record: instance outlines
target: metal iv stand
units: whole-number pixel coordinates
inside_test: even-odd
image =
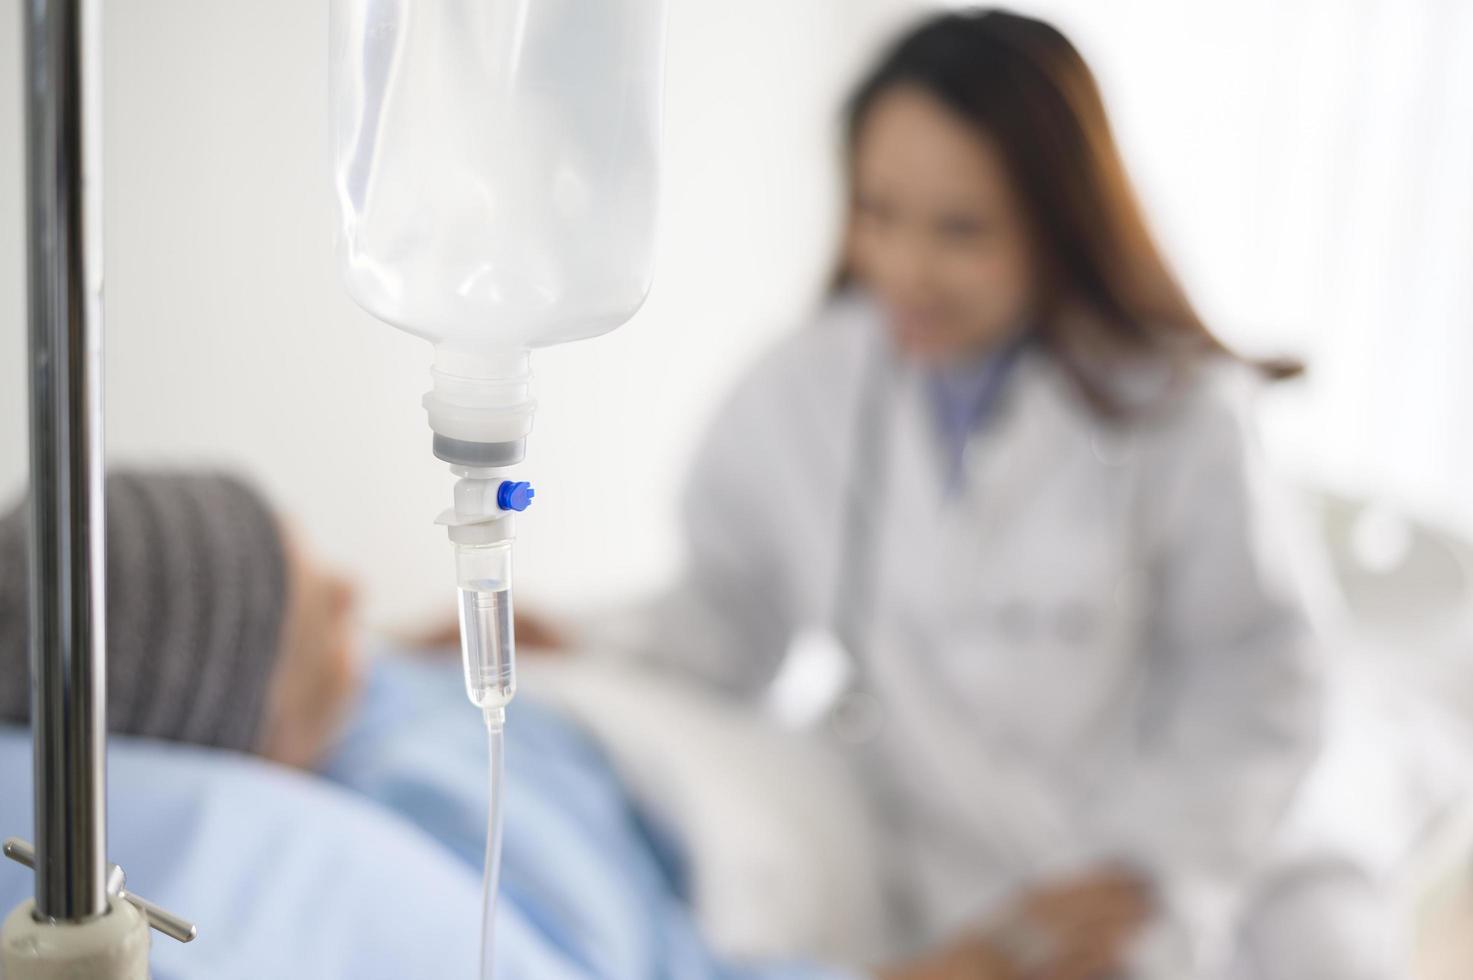
[[[183,942],[195,938],[194,926],[125,891],[123,870],[106,862],[106,706],[102,379],[101,0],[25,0],[24,35],[30,394],[30,706],[34,747],[35,847],[14,839],[5,841],[4,854],[35,870],[35,898],[13,911],[0,930],[0,975],[7,980],[148,980],[149,925]]]

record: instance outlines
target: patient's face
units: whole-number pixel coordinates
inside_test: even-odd
[[[848,240],[848,263],[858,280],[882,302],[899,347],[910,355],[933,363],[987,351],[1016,334],[1029,314],[1034,287],[1032,248],[1024,216],[1000,152],[992,141],[920,89],[903,86],[877,98],[856,136],[852,170],[853,197]]]
[[[298,529],[289,526],[282,528],[288,567],[288,604],[281,649],[270,688],[260,753],[274,761],[300,768],[313,768],[321,761],[336,736],[359,684],[360,670],[357,647],[356,590],[351,581],[327,567],[310,551]]]

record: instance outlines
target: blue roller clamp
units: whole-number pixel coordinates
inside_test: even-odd
[[[535,495],[535,491],[529,482],[521,481],[503,481],[498,488],[496,501],[499,509],[519,512],[524,511],[529,507]]]

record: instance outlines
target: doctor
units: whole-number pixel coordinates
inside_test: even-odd
[[[840,638],[857,667],[840,719],[885,818],[904,950],[925,949],[966,934],[988,937],[993,977],[1210,976],[1224,951],[1236,896],[1312,755],[1320,689],[1307,628],[1249,423],[1251,389],[1294,368],[1250,362],[1228,351],[1204,326],[1158,252],[1130,187],[1092,74],[1069,41],[1047,24],[1000,11],[939,15],[903,38],[856,90],[847,116],[851,205],[838,285],[822,313],[767,354],[720,410],[696,462],[685,509],[690,563],[681,588],[648,620],[647,655],[736,695],[759,696],[774,678],[795,636],[821,628]]]

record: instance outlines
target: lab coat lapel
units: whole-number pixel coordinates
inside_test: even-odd
[[[888,583],[902,592],[915,590],[931,596],[928,605],[955,586],[955,577],[976,560],[979,542],[989,553],[1002,536],[997,532],[1036,507],[1050,479],[1050,470],[1076,448],[1071,444],[1088,438],[1089,422],[1074,404],[1064,381],[1041,353],[1029,350],[1020,358],[996,405],[994,417],[973,435],[967,446],[966,482],[960,495],[949,494],[945,478],[947,468],[923,378],[918,370],[908,367],[899,372],[896,408],[890,418],[887,498],[898,503],[881,516],[882,553],[893,557],[906,572],[903,580]]]
[[[906,732],[900,742],[920,752],[908,764],[909,776],[948,783],[949,806],[959,807],[971,824],[991,826],[996,839],[1006,841],[999,858],[1037,862],[1069,852],[1068,821],[1049,792],[986,739],[978,740],[978,719],[951,698],[941,696],[929,658],[946,655],[935,631],[957,602],[976,602],[976,561],[1007,561],[1005,556],[978,546],[978,536],[1025,504],[1053,453],[1064,422],[1037,372],[1025,356],[1010,384],[1006,412],[971,451],[986,485],[968,488],[961,497],[947,495],[943,455],[922,376],[915,370],[902,371],[896,409],[891,418],[892,464],[887,469],[896,506],[884,509],[882,557],[876,569],[885,585],[878,593],[886,599],[871,653],[872,678],[885,693],[891,724]]]
[[[1033,505],[1050,480],[1050,472],[1076,441],[1087,438],[1087,419],[1081,419],[1063,380],[1041,352],[1032,349],[1021,358],[1000,397],[993,417],[972,436],[967,448],[966,483],[961,497],[967,523],[988,538],[993,530],[1010,522],[1021,509]]]

